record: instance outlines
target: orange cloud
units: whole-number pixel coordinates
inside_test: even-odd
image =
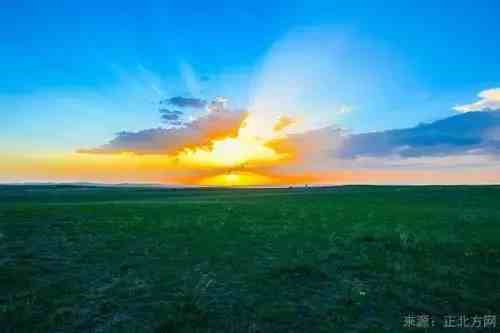
[[[273,127],[274,131],[278,132],[286,128],[295,123],[295,121],[293,118],[286,116],[281,116]]]
[[[108,143],[96,148],[78,150],[80,153],[97,154],[111,154],[124,153],[147,154],[175,154],[187,148],[202,147],[209,147],[214,140],[236,136],[243,122],[247,116],[247,112],[241,111],[235,111],[221,110],[200,117],[178,128],[159,128],[143,130],[138,132],[121,132],[112,140]]]
[[[253,186],[257,185],[278,186],[310,184],[315,185],[361,183],[369,184],[400,183],[490,183],[499,182],[498,161],[485,158],[498,151],[497,131],[499,119],[497,113],[477,113],[460,115],[430,124],[407,129],[351,135],[336,127],[326,127],[295,134],[285,130],[296,121],[288,116],[268,116],[262,112],[229,111],[222,103],[219,108],[179,128],[153,129],[136,132],[124,132],[106,145],[77,153],[29,156],[4,154],[0,168],[0,181],[30,180],[35,181],[81,181],[162,183],[176,185],[238,186]],[[468,125],[471,140],[461,140],[464,131],[455,136],[455,123]],[[457,165],[459,156],[466,156],[465,164]],[[487,156],[479,162],[479,156]],[[471,157],[476,164],[470,164]],[[450,132],[446,137],[441,134]],[[454,159],[450,161],[451,152]]]

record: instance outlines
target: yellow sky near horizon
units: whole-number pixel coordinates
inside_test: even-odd
[[[454,167],[457,161],[471,163],[470,157],[462,161],[460,156],[419,159],[402,159],[392,162],[392,167],[383,164],[384,158],[376,160],[370,167],[361,167],[360,160],[355,160],[343,165],[332,157],[330,150],[341,143],[343,137],[319,131],[293,137],[288,131],[296,122],[293,118],[283,116],[268,119],[250,114],[239,121],[239,128],[219,126],[217,131],[206,131],[206,136],[201,138],[202,143],[196,146],[182,136],[189,144],[169,153],[139,153],[114,151],[92,152],[27,153],[15,152],[0,152],[0,182],[90,182],[113,183],[155,183],[169,185],[230,186],[267,186],[347,184],[351,183],[364,184],[449,184],[500,183],[500,175],[495,168],[495,164],[486,163],[478,168]],[[414,162],[418,165],[427,164],[435,168],[412,167]],[[472,156],[472,162],[478,162],[479,156]]]
[[[169,185],[235,186],[270,185],[268,186],[347,184],[351,183],[366,184],[463,184],[476,183],[487,184],[500,182],[500,176],[495,168],[486,168],[480,172],[469,172],[463,169],[420,170],[414,169],[392,170],[375,169],[371,170],[350,170],[334,169],[319,171],[309,171],[303,170],[286,172],[273,170],[273,168],[253,170],[231,170],[220,168],[201,167],[196,169],[188,169],[171,157],[158,155],[137,155],[131,154],[97,155],[72,153],[60,154],[23,156],[18,154],[1,154],[2,160],[0,167],[0,182],[91,182],[114,183],[155,183]]]

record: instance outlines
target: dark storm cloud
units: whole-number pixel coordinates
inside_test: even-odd
[[[180,96],[176,96],[160,101],[160,104],[172,105],[173,106],[184,108],[192,108],[199,109],[204,108],[207,104],[206,100],[196,98],[184,97]]]
[[[352,158],[364,156],[381,157],[392,155],[398,155],[402,157],[441,156],[469,153],[483,153],[500,155],[500,112],[473,112],[447,118],[428,124],[423,124],[412,128],[391,130],[353,135],[345,137],[341,146],[335,153],[339,158]]]

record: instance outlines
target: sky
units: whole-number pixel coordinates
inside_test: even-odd
[[[496,1],[455,2],[397,1],[372,2],[316,1],[189,2],[183,1],[89,1],[82,3],[63,1],[18,1],[3,2],[0,14],[0,116],[0,182],[143,182],[173,185],[272,185],[370,183],[376,184],[479,183],[500,183],[500,111],[500,3]]]

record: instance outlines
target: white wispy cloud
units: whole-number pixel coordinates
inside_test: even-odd
[[[353,108],[349,105],[343,104],[338,108],[338,111],[337,111],[339,114],[343,114],[352,112]]]
[[[493,89],[482,90],[478,95],[480,98],[480,100],[473,103],[453,107],[454,110],[460,112],[484,111],[487,110],[500,110],[500,88],[491,88]]]

